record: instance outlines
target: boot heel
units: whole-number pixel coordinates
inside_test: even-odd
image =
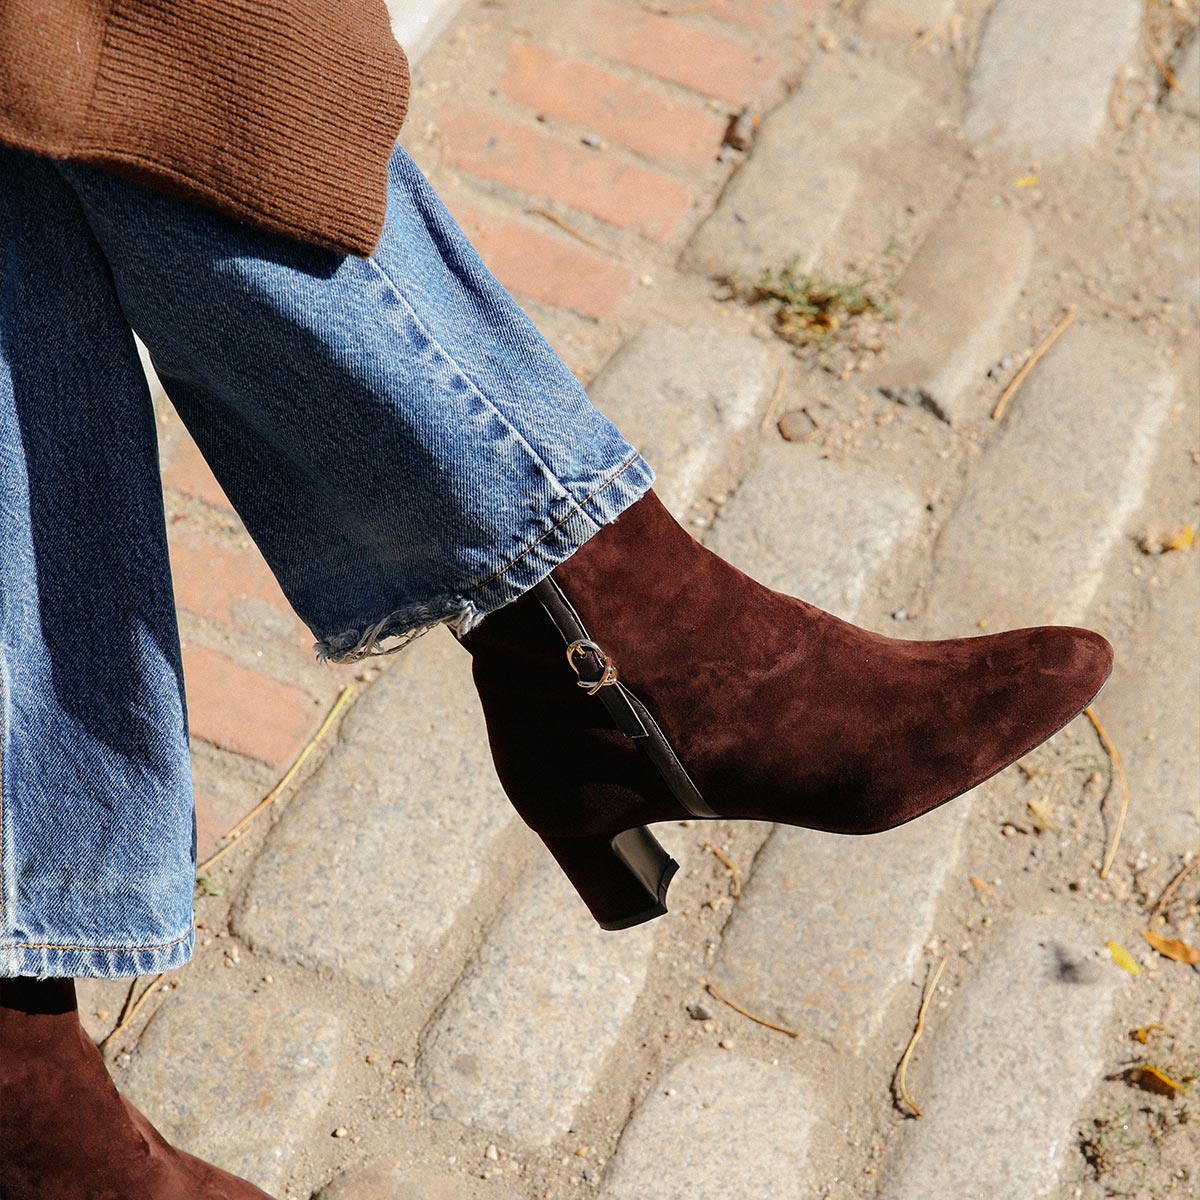
[[[551,837],[539,835],[590,910],[597,923],[606,930],[624,929],[650,920],[667,912],[665,901],[669,884],[679,866],[645,827],[637,827],[617,834],[580,837]]]

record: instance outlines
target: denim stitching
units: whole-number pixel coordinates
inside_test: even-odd
[[[415,323],[438,351],[453,367],[492,414],[515,436],[530,458],[550,481],[565,495],[569,497],[570,492],[528,442],[522,433],[496,406],[456,359],[432,333],[420,318],[416,311],[388,274],[372,255],[365,260],[379,274],[395,297],[405,308]]]
[[[112,953],[125,951],[133,952],[164,949],[168,949],[186,940],[191,935],[191,928],[188,932],[170,942],[158,944],[129,946],[103,946],[68,944],[14,942],[7,945],[9,949],[42,949],[79,950]]]
[[[503,575],[532,550],[564,524],[603,490],[613,483],[627,470],[639,460],[640,454],[636,453],[611,476],[579,502],[554,525],[528,546],[519,554],[499,570],[479,583],[465,589],[468,593],[479,589]]]
[[[394,611],[366,624],[363,628],[355,626],[339,634],[321,638],[313,645],[318,661],[348,665],[369,656],[379,656],[397,653],[417,638],[440,624],[446,624],[460,636],[465,635],[483,619],[469,598],[469,594],[482,588],[505,574],[525,556],[564,525],[578,512],[640,459],[636,451],[621,467],[569,510],[563,517],[503,566],[481,581],[466,587],[449,600],[460,600],[459,612],[438,617],[399,632],[388,628],[399,622],[421,618],[412,616],[412,608]],[[384,648],[379,644],[390,636],[401,639],[390,647]],[[421,605],[419,611],[431,606]]]

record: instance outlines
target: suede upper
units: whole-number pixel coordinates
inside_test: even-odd
[[[118,1094],[98,1051],[79,1024],[73,980],[0,979],[0,1197],[4,1200],[271,1200],[263,1191],[170,1146],[138,1110]]]
[[[708,804],[721,816],[775,821],[843,833],[872,833],[909,821],[976,785],[1047,738],[1081,711],[1102,686],[1111,668],[1112,650],[1105,638],[1084,628],[1049,626],[939,641],[911,641],[878,635],[759,584],[696,542],[650,491],[552,573],[594,639],[617,665],[620,679],[648,706]],[[541,833],[588,835],[685,815],[631,742],[612,729],[600,702],[577,688],[554,627],[540,606],[525,598],[489,617],[469,638],[500,777],[526,821]]]

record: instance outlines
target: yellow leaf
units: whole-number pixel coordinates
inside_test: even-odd
[[[1192,544],[1195,536],[1195,529],[1191,523],[1187,523],[1181,529],[1164,540],[1162,544],[1164,552],[1186,548]]]
[[[1128,951],[1120,944],[1113,940],[1108,940],[1106,944],[1114,963],[1126,971],[1135,975],[1141,973],[1141,969]]]
[[[1157,1023],[1151,1023],[1144,1026],[1139,1027],[1131,1032],[1131,1037],[1143,1044],[1147,1044],[1151,1032],[1156,1030],[1165,1032],[1165,1026]]]
[[[1171,938],[1165,938],[1149,930],[1142,930],[1141,934],[1153,949],[1167,958],[1190,965],[1200,962],[1200,949],[1179,939]]]
[[[1184,1092],[1188,1090],[1186,1086],[1168,1076],[1157,1067],[1147,1064],[1143,1064],[1132,1068],[1126,1073],[1129,1080],[1145,1090],[1162,1095],[1174,1095],[1178,1092]]]
[[[1027,174],[1013,179],[1013,186],[1019,188],[1033,186],[1037,184],[1039,180],[1038,174]]]

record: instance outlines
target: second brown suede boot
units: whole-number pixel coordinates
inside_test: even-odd
[[[905,823],[968,791],[1051,736],[1091,703],[1112,670],[1112,647],[1096,632],[1069,626],[1045,626],[956,639],[912,641],[878,635],[756,582],[692,539],[651,491],[590,539],[542,582],[465,635],[500,780],[522,818],[541,836],[602,926],[615,930],[661,915],[674,865],[644,825],[686,818],[749,818],[848,834],[874,833]]]
[[[0,1199],[5,1200],[271,1200],[265,1192],[170,1146],[136,1108],[118,1094],[98,1051],[79,1023],[73,980],[0,979]]]

